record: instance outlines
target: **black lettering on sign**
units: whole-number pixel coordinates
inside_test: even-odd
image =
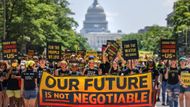
[[[47,43],[47,56],[48,60],[53,61],[59,61],[61,58],[62,51],[61,50],[61,44],[59,43],[54,42],[51,42]]]
[[[125,60],[138,59],[139,58],[138,49],[137,40],[131,40],[127,41],[123,41],[122,43],[123,53],[123,57]]]

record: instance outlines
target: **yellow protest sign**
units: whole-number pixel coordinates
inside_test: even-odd
[[[151,51],[139,51],[139,59],[142,61],[146,61],[153,58],[153,52]]]
[[[181,79],[184,85],[189,86],[190,86],[190,73],[181,73]]]
[[[98,56],[97,51],[86,51],[85,60],[88,60],[89,56],[94,56],[95,59],[97,59],[97,54]]]
[[[151,73],[137,75],[125,76],[94,76],[90,77],[80,76],[82,77],[76,76],[72,77],[68,76],[64,77],[55,77],[45,72],[44,72],[42,76],[42,80],[40,86],[40,105],[43,106],[43,105],[50,106],[61,106],[80,107],[78,106],[87,107],[124,107],[128,106],[133,107],[152,106],[152,80]]]

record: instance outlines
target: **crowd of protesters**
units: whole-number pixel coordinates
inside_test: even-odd
[[[89,56],[89,60],[84,60],[83,58],[79,58],[75,57],[77,55],[72,55],[72,59],[71,57],[70,60],[64,59],[58,62],[50,62],[43,57],[36,57],[32,58],[24,57],[18,60],[8,61],[1,61],[0,64],[0,107],[34,107],[38,106],[38,90],[43,72],[48,72],[53,75],[58,76],[80,76],[113,75],[122,76],[129,75],[138,74],[152,72],[153,88],[153,107],[155,106],[156,102],[161,100],[163,106],[178,107],[179,104],[182,107],[190,107],[190,86],[185,86],[180,78],[181,73],[185,72],[190,73],[190,60],[185,57],[182,57],[178,60],[163,61],[161,60],[157,61],[153,60],[143,61],[139,60],[135,60],[125,61],[119,54],[114,61],[110,61],[107,55],[103,53],[102,61],[98,60],[93,56]]]

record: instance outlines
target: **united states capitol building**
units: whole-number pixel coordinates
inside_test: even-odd
[[[80,34],[86,38],[88,42],[92,49],[97,50],[101,50],[103,44],[106,44],[107,40],[114,40],[119,39],[124,35],[121,30],[117,30],[119,31],[116,33],[111,33],[108,29],[108,21],[106,19],[106,15],[103,8],[98,2],[98,0],[94,0],[93,4],[88,8],[87,13],[85,16],[85,21],[83,23],[83,27],[80,32]]]

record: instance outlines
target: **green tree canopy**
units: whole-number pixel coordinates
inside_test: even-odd
[[[178,0],[176,3],[175,1],[174,8],[173,12],[172,12],[170,17],[169,18],[170,22],[171,20],[171,25],[174,29],[174,33],[181,32],[189,28],[190,24],[190,1],[188,0]]]
[[[128,40],[137,40],[138,42],[138,46],[140,50],[148,51],[152,51],[157,53],[159,51],[160,45],[160,41],[161,39],[165,39],[172,38],[172,30],[170,28],[158,26],[156,25],[152,26],[151,26],[147,28],[147,31],[141,33],[137,33],[129,34],[125,35],[122,39],[123,41]]]
[[[16,0],[6,0],[6,32],[7,32],[6,39],[17,40],[19,44],[20,47],[22,47],[21,45],[29,42],[35,45],[38,45],[44,47],[46,46],[46,42],[52,41],[57,42],[61,42],[64,48],[68,48],[71,50],[81,49],[85,49],[89,46],[88,45],[85,39],[76,33],[73,29],[74,29],[78,26],[76,21],[70,16],[74,14],[73,13],[68,6],[69,4],[68,0]]]

